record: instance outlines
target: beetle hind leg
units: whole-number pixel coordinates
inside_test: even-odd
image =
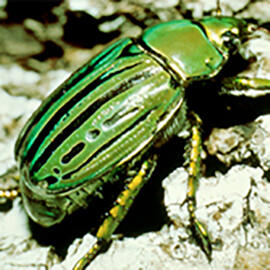
[[[155,155],[143,162],[141,167],[139,171],[134,178],[125,185],[124,190],[120,194],[116,200],[113,207],[111,208],[101,226],[100,226],[96,235],[97,239],[98,239],[94,246],[79,260],[74,267],[73,270],[80,270],[85,269],[86,266],[91,263],[94,259],[111,240],[112,235],[126,215],[132,204],[135,198],[141,189],[150,177],[156,165],[156,157]]]
[[[201,119],[195,114],[193,114],[194,122],[191,131],[192,135],[191,142],[191,146],[189,162],[188,177],[188,184],[187,199],[188,209],[190,217],[190,221],[191,229],[196,240],[206,255],[209,261],[211,261],[211,255],[212,251],[210,239],[208,235],[207,231],[205,227],[197,218],[195,214],[196,206],[196,193],[198,186],[199,177],[200,171],[200,160],[202,147],[201,132],[200,133]]]
[[[18,185],[19,181],[19,176],[15,173],[17,172],[17,168],[15,167],[10,168],[5,174],[1,175],[0,178],[3,183],[3,186],[6,184],[7,187],[2,187],[0,189],[0,204],[4,204],[8,201],[12,201],[13,200],[19,196],[20,192]],[[12,184],[12,188],[8,183],[10,182],[15,182],[13,183]]]
[[[19,193],[19,189],[16,188],[12,189],[0,189],[0,204],[2,200],[12,200],[18,197]]]

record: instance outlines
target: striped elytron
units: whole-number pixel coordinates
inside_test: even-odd
[[[198,21],[182,20],[163,23],[149,29],[137,40],[125,38],[114,44],[78,70],[46,99],[25,126],[18,139],[15,152],[20,168],[21,176],[20,187],[26,211],[34,221],[44,226],[49,226],[62,221],[64,217],[79,208],[87,206],[88,200],[97,193],[104,183],[119,178],[119,172],[137,171],[133,176],[127,173],[125,190],[120,194],[97,234],[98,242],[76,265],[74,269],[83,269],[98,253],[104,242],[109,241],[113,232],[124,217],[138,192],[149,177],[156,163],[155,149],[165,143],[185,127],[187,109],[185,95],[185,88],[194,81],[207,80],[216,76],[233,53],[237,52],[241,44],[251,32],[249,25],[243,20],[227,17],[210,17]],[[190,161],[187,198],[191,224],[195,238],[210,260],[211,254],[211,245],[206,230],[195,216],[195,196],[198,177],[201,145],[200,132],[200,118],[193,113]],[[224,81],[224,88],[230,89],[235,87],[246,88],[256,83],[256,88],[269,88],[270,82],[265,80],[235,77]]]

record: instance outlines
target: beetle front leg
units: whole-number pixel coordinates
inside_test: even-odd
[[[74,270],[81,270],[85,268],[100,252],[104,246],[110,242],[112,235],[126,215],[132,204],[135,198],[141,189],[150,177],[150,176],[156,165],[156,156],[154,155],[142,164],[141,168],[137,174],[130,182],[125,185],[124,190],[120,194],[116,200],[113,207],[110,210],[107,217],[99,228],[96,236],[98,240],[94,246],[77,262],[73,269]]]
[[[228,94],[232,91],[243,90],[247,90],[251,89],[258,90],[270,90],[270,79],[258,78],[255,77],[253,78],[242,76],[237,76],[235,77],[229,77],[222,80],[222,86],[224,86],[224,89],[222,89],[222,93]]]
[[[201,124],[201,120],[198,115],[193,113],[194,122],[192,128],[191,133],[192,131],[191,146],[189,163],[188,178],[188,186],[187,197],[188,209],[190,216],[190,220],[191,228],[196,240],[202,249],[205,253],[209,261],[211,260],[211,251],[212,253],[211,243],[206,229],[202,223],[198,220],[195,214],[196,206],[196,193],[198,186],[199,177],[200,171],[200,160],[201,156],[202,144],[200,128]]]

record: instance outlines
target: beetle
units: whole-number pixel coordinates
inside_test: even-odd
[[[125,38],[113,44],[76,71],[45,100],[25,125],[18,138],[15,148],[15,155],[19,165],[20,175],[20,190],[27,213],[36,223],[48,227],[60,222],[81,207],[86,207],[89,201],[105,183],[112,181],[126,181],[125,187],[119,195],[97,233],[97,242],[74,266],[75,270],[83,269],[97,256],[103,246],[110,240],[113,233],[128,211],[137,194],[149,179],[157,163],[157,155],[155,151],[186,127],[187,122],[190,126],[190,141],[187,200],[191,226],[195,238],[210,261],[211,257],[211,243],[206,228],[195,216],[197,183],[199,179],[201,148],[202,150],[201,129],[202,121],[197,114],[188,110],[186,98],[186,88],[194,82],[214,80],[233,54],[237,52],[242,44],[254,30],[245,20],[222,16],[215,16],[193,21],[185,19],[161,23],[148,29],[137,39]],[[270,80],[256,78],[234,77],[223,80],[223,86],[228,92],[235,87],[239,89],[249,88],[270,89]]]

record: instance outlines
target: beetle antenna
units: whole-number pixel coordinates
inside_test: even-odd
[[[221,14],[220,0],[217,0],[217,3],[216,14],[218,16],[222,15]]]

